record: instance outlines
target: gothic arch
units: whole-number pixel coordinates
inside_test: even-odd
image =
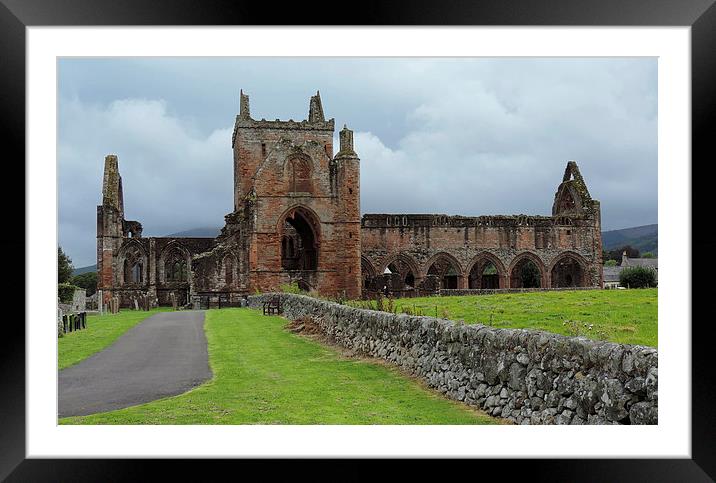
[[[146,285],[148,281],[148,257],[144,246],[136,239],[128,239],[122,246],[118,253],[118,262],[120,269],[118,272],[118,285],[124,285],[130,284],[139,285]]]
[[[505,288],[506,283],[507,271],[504,265],[497,256],[489,252],[482,252],[473,258],[468,265],[469,269],[466,273],[468,278],[468,288],[472,289],[499,288]],[[495,268],[497,273],[495,280],[491,277],[485,280],[484,270],[491,263]]]
[[[418,280],[422,278],[422,274],[420,271],[419,266],[411,256],[403,252],[398,252],[400,253],[390,255],[385,259],[381,267],[379,275],[383,274],[392,265],[401,276],[401,278],[404,284],[410,286],[414,286]]]
[[[440,288],[454,289],[461,288],[461,282],[464,277],[464,273],[460,263],[454,256],[446,252],[439,252],[431,257],[424,265],[426,276],[437,276]]]
[[[586,259],[577,253],[572,251],[565,251],[556,256],[549,265],[549,270],[551,285],[554,288],[567,287],[578,287],[587,285],[587,275],[588,263]]]
[[[321,234],[320,225],[320,219],[314,211],[304,205],[295,205],[287,210],[280,216],[276,227],[279,241],[279,249],[281,256],[281,265],[283,270],[318,270],[319,262]],[[293,240],[291,244],[283,241],[289,238]],[[287,250],[290,245],[292,250]]]
[[[547,287],[547,276],[548,272],[545,265],[538,255],[528,251],[525,251],[518,254],[512,261],[508,269],[508,273],[510,288],[532,288],[530,287],[524,287],[525,283],[522,279],[522,276],[519,272],[525,263],[532,262],[539,272],[539,287]]]
[[[183,282],[189,282],[191,278],[191,256],[188,250],[179,241],[171,241],[161,251],[158,265],[159,279],[162,283]]]
[[[583,201],[582,197],[578,192],[573,185],[573,182],[568,182],[562,184],[557,193],[555,199],[553,206],[553,216],[564,214],[576,214],[583,211]]]

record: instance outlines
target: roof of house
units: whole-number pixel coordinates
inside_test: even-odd
[[[658,258],[625,258],[623,262],[622,261],[622,266],[639,266],[650,267],[654,269],[658,270]]]
[[[603,272],[604,282],[619,282],[619,275],[622,269],[622,266],[603,266]]]

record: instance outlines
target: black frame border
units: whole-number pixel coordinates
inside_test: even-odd
[[[692,177],[692,222],[709,218],[710,177],[703,175],[714,152],[712,144],[716,107],[716,0],[523,0],[455,1],[417,0],[408,5],[370,0],[358,3],[325,3],[321,1],[281,5],[232,0],[155,0],[151,2],[144,0],[0,0],[0,65],[4,74],[0,78],[0,136],[6,151],[15,154],[7,159],[25,159],[25,118],[26,26],[315,25],[354,25],[605,26],[691,26],[692,152],[691,169]],[[716,459],[712,457],[716,438],[716,413],[710,405],[716,400],[713,365],[710,319],[692,323],[692,459],[637,459],[623,460],[573,459],[482,460],[470,465],[475,476],[493,470],[509,471],[508,476],[524,475],[535,481],[716,481]],[[0,405],[0,479],[11,481],[121,481],[147,478],[150,470],[170,471],[186,478],[195,473],[205,479],[232,469],[234,463],[223,460],[207,461],[158,460],[84,459],[26,459],[25,410],[25,341],[24,324],[7,324],[3,330],[0,375],[3,390]],[[5,253],[22,253],[25,249],[25,211],[14,211],[16,229],[2,231],[0,245]],[[704,274],[692,271],[692,322],[700,300],[708,300],[709,281]],[[692,253],[716,252],[716,237],[706,229],[691,233]],[[365,479],[369,472],[358,470],[357,462],[333,461],[342,470],[340,479]],[[275,471],[277,467],[272,461],[241,461],[241,474],[247,476],[254,471]],[[322,476],[304,461],[289,461],[292,475]],[[25,180],[24,163],[5,163],[6,171],[15,168],[14,181]],[[424,461],[411,460],[408,471],[423,475],[429,469]],[[23,258],[15,256],[16,269],[26,289]],[[459,467],[451,464],[441,470],[446,477]],[[326,472],[322,479],[338,476],[333,472]],[[690,321],[664,321],[685,324]],[[325,12],[336,12],[332,19]],[[698,166],[699,177],[692,176]]]

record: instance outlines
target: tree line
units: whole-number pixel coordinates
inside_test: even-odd
[[[87,272],[79,275],[71,276],[74,269],[71,258],[63,252],[62,248],[58,246],[58,294],[61,302],[66,303],[71,301],[74,290],[78,288],[85,289],[87,296],[93,295],[97,289],[97,272]]]

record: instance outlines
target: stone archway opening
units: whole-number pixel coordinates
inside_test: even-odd
[[[484,267],[481,274],[481,288],[488,289],[499,289],[499,274],[496,267],[493,262],[488,262]]]
[[[552,269],[551,274],[551,282],[553,288],[572,287],[579,287],[583,285],[584,273],[581,265],[574,257],[566,256],[556,263]]]
[[[399,274],[403,284],[403,288],[402,286],[401,289],[410,289],[414,288],[415,284],[415,276],[413,272],[407,264],[396,261],[387,265],[387,270],[392,274]]]
[[[474,264],[471,269],[468,278],[468,288],[473,289],[497,289],[502,288],[501,275],[495,263],[489,259],[479,261]]]
[[[446,257],[440,257],[428,269],[427,274],[434,277],[439,281],[440,289],[458,289],[459,273],[458,268],[454,265],[450,259]]]
[[[318,243],[316,231],[307,217],[298,210],[296,210],[285,218],[283,225],[282,241],[281,248],[281,265],[284,270],[290,270],[313,271],[317,270],[318,264]]]
[[[542,284],[542,272],[536,263],[529,258],[524,258],[516,264],[512,270],[510,281],[511,288],[541,288]]]

